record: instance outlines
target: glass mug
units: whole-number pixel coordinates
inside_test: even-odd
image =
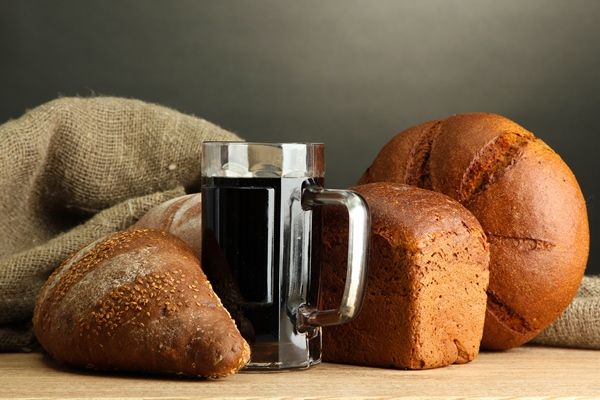
[[[251,348],[251,359],[245,370],[274,370],[307,368],[321,361],[321,326],[345,323],[356,317],[362,306],[367,282],[370,227],[370,212],[363,198],[353,191],[324,189],[324,145],[319,143],[204,142],[202,157],[202,257],[203,270]],[[340,307],[335,310],[320,310],[320,279],[322,212],[320,205],[339,204],[347,207],[349,214],[349,238],[346,286]]]

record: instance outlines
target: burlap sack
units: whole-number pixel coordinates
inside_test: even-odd
[[[206,140],[240,140],[237,136],[206,121],[164,107],[135,100],[105,97],[91,98],[61,98],[29,111],[23,117],[0,125],[0,351],[15,351],[26,350],[35,343],[30,324],[34,304],[39,290],[53,270],[72,252],[86,243],[104,234],[129,227],[150,208],[169,199],[199,189],[201,143]]]

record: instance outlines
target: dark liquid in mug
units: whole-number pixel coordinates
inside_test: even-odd
[[[324,181],[304,178],[208,178],[204,177],[202,192],[202,233],[203,237],[202,258],[202,267],[213,287],[232,316],[245,339],[253,346],[252,361],[263,358],[268,362],[270,358],[277,359],[278,354],[260,354],[261,344],[295,342],[293,338],[281,336],[295,335],[295,317],[292,309],[300,302],[318,309],[318,290],[320,267],[320,249],[322,222],[321,211],[319,207],[309,211],[302,211],[299,198],[302,187],[312,183],[321,186]],[[290,266],[291,260],[297,256],[289,254],[291,248],[302,249],[300,267]],[[265,351],[273,352],[275,347],[264,346]],[[290,268],[295,269],[288,278]],[[295,292],[302,287],[304,293]]]

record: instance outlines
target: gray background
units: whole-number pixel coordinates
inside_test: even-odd
[[[599,214],[600,130],[600,0],[539,0],[299,1],[180,1],[132,0],[127,1],[1,0],[0,5],[0,123],[23,114],[27,110],[59,96],[98,94],[129,97],[162,104],[206,119],[253,141],[323,141],[327,147],[328,187],[345,187],[353,185],[381,148],[395,134],[415,124],[467,111],[486,111],[504,115],[533,132],[560,154],[577,176],[587,201],[593,244],[587,274],[600,273]]]

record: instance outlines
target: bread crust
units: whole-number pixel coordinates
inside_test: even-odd
[[[444,195],[412,186],[387,183],[374,183],[350,188],[363,196],[370,206],[372,222],[369,281],[364,305],[359,316],[348,324],[323,328],[323,360],[328,361],[396,368],[425,369],[469,362],[477,356],[483,331],[489,273],[489,248],[480,225],[473,215],[457,202]],[[323,252],[324,257],[322,278],[324,305],[325,309],[333,308],[338,304],[344,285],[347,245],[347,216],[342,208],[326,207],[324,211]]]
[[[249,346],[237,330],[233,321],[212,289],[200,267],[200,263],[191,250],[183,241],[171,234],[159,230],[143,229],[119,232],[100,239],[79,250],[57,269],[42,288],[34,309],[34,331],[40,343],[57,361],[80,367],[103,370],[120,370],[156,373],[170,373],[209,377],[224,377],[236,372],[245,365],[249,358]]]
[[[202,242],[201,236],[202,228],[202,197],[200,193],[195,193],[174,198],[150,209],[144,216],[133,225],[130,229],[156,229],[166,231],[178,237],[188,244],[198,259],[201,260]]]
[[[490,281],[486,322],[482,343],[482,348],[500,350],[518,346],[530,340],[560,315],[575,295],[585,271],[589,249],[589,228],[585,202],[576,178],[561,158],[541,140],[519,125],[499,115],[486,113],[466,113],[420,125],[419,134],[412,128],[395,136],[382,150],[360,180],[361,183],[386,181],[412,184],[443,193],[459,201],[478,218],[489,240],[491,250]],[[422,164],[415,163],[415,155],[425,137],[429,144],[420,158]]]

